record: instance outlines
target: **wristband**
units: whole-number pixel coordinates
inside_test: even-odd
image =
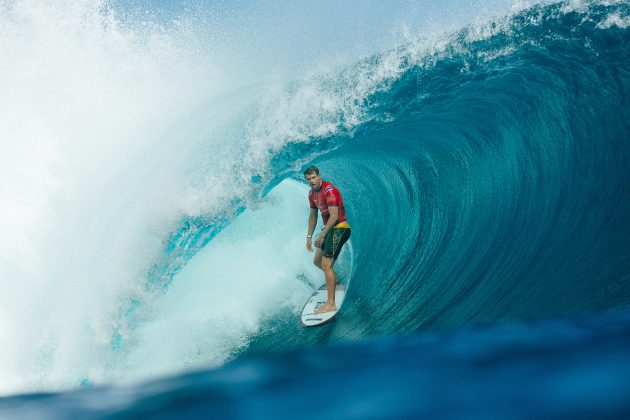
[[[305,237],[309,238],[312,238],[312,235],[308,235]]]

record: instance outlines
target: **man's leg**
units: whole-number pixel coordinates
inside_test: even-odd
[[[321,261],[321,268],[324,272],[325,276],[327,293],[327,299],[326,303],[315,311],[315,314],[318,314],[337,310],[335,303],[335,290],[337,281],[337,277],[335,272],[333,266],[335,259],[328,257],[323,257]]]
[[[322,269],[322,258],[323,252],[321,248],[317,248],[316,251],[313,262],[315,266],[319,268],[320,269]]]

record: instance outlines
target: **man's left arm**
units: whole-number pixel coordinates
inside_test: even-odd
[[[329,214],[329,218],[323,230],[318,238],[317,238],[315,243],[316,247],[320,247],[327,234],[330,230],[336,223],[338,219],[338,206],[329,206],[328,208]]]

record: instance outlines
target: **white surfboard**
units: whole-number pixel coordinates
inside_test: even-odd
[[[314,314],[315,310],[324,305],[327,299],[327,292],[325,284],[322,286],[313,293],[306,303],[301,314],[301,322],[304,327],[310,327],[322,325],[333,320],[341,309],[343,304],[346,292],[346,287],[342,284],[337,284],[335,294],[335,306],[337,307],[337,311],[328,312],[320,314]]]

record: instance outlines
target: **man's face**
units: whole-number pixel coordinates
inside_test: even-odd
[[[318,189],[320,188],[322,183],[321,176],[318,174],[306,174],[305,177],[310,186],[314,189]]]

